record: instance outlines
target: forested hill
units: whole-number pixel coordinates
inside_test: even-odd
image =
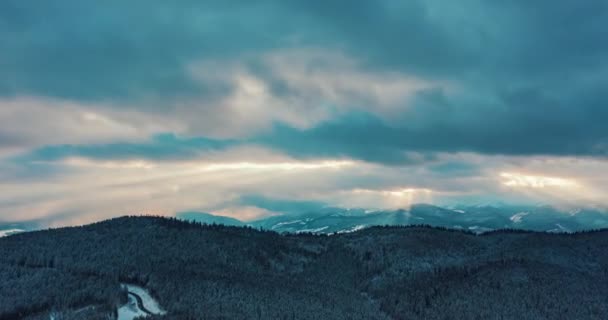
[[[571,234],[554,234],[504,231],[478,235],[457,231],[424,227],[374,227],[351,233],[330,236],[303,234],[285,235],[243,227],[211,226],[153,217],[125,217],[85,226],[18,234],[0,239],[0,319],[49,319],[51,312],[55,319],[108,319],[116,316],[115,309],[126,301],[126,293],[120,287],[120,283],[132,283],[146,287],[168,313],[152,319],[607,319],[608,312],[608,231]]]

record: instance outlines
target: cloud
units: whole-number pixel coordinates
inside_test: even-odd
[[[518,80],[536,81],[550,79],[559,74],[580,75],[581,71],[593,71],[605,65],[605,21],[608,9],[604,1],[594,0],[576,4],[558,4],[547,0],[531,2],[522,0],[481,2],[474,0],[463,1],[457,5],[437,0],[401,1],[388,0],[371,3],[353,3],[342,0],[318,1],[237,1],[229,5],[216,1],[195,2],[137,1],[106,1],[103,6],[92,0],[35,5],[9,0],[2,3],[2,48],[3,55],[1,91],[7,94],[25,93],[73,99],[144,99],[148,97],[173,97],[203,92],[212,95],[217,88],[201,86],[189,76],[187,68],[193,61],[230,57],[235,58],[285,47],[321,47],[342,50],[365,61],[369,68],[397,70],[410,74],[457,78],[473,78],[487,82]]]
[[[355,5],[344,1],[264,1],[254,3],[238,2],[239,11],[218,1],[173,3],[133,1],[128,4],[112,0],[102,7],[93,2],[66,3],[31,6],[10,0],[1,5],[3,21],[0,72],[0,89],[6,109],[21,109],[24,97],[33,97],[39,106],[23,109],[42,116],[15,116],[4,122],[42,124],[34,130],[28,127],[0,131],[0,143],[14,147],[34,139],[40,144],[71,144],[81,136],[114,142],[169,132],[188,137],[199,136],[215,139],[249,139],[272,131],[289,135],[291,139],[271,137],[271,145],[314,145],[360,159],[392,163],[409,161],[403,152],[443,151],[448,152],[471,151],[489,154],[573,155],[605,156],[608,151],[608,134],[601,120],[607,116],[608,95],[603,85],[608,77],[606,34],[603,22],[608,16],[608,5],[596,0],[574,5],[555,4],[547,1],[463,2],[456,7],[437,0],[389,1]],[[311,140],[329,130],[352,134],[372,146],[370,150],[337,136],[326,143]],[[371,116],[363,123],[349,123],[352,112]],[[80,130],[84,121],[92,130]],[[313,155],[329,150],[308,150]],[[304,150],[290,150],[289,154],[300,154]],[[41,123],[49,116],[51,125]]]
[[[80,157],[105,160],[120,159],[154,159],[158,160],[169,159],[186,159],[193,158],[211,150],[220,150],[237,143],[229,140],[217,140],[202,138],[179,138],[172,134],[160,134],[153,137],[151,142],[97,144],[75,145],[61,145],[42,147],[22,156],[17,157],[16,161],[53,161],[73,157]]]
[[[407,167],[382,165],[363,162],[354,162],[342,165],[322,159],[299,160],[270,152],[246,147],[241,150],[226,149],[216,152],[213,156],[187,160],[172,159],[154,160],[94,160],[74,157],[30,166],[50,166],[55,175],[36,175],[28,179],[6,176],[0,186],[0,210],[4,221],[18,221],[44,219],[51,225],[83,223],[126,214],[153,214],[172,215],[176,212],[195,211],[220,213],[243,219],[252,219],[262,215],[317,209],[325,206],[358,207],[374,209],[405,208],[414,203],[429,202],[436,204],[476,204],[497,201],[524,203],[547,203],[571,206],[590,205],[608,205],[602,196],[608,188],[608,181],[596,173],[608,169],[608,163],[603,160],[569,158],[484,156],[477,154],[440,154],[432,161],[413,164]],[[504,184],[503,172],[520,173],[528,177],[557,177],[576,181],[577,188],[561,188],[550,186],[543,188],[516,188]],[[464,162],[476,170],[460,171],[436,171],[434,167]],[[253,152],[263,155],[255,162],[243,163],[244,156]]]
[[[350,112],[361,111],[369,112],[388,120],[408,107],[409,100],[418,92],[425,89],[449,87],[448,83],[427,80],[395,72],[365,69],[358,60],[339,51],[307,47],[302,48],[278,49],[258,55],[252,55],[243,60],[204,60],[190,66],[191,73],[203,84],[221,84],[232,89],[229,94],[210,100],[204,98],[177,105],[174,110],[177,115],[191,115],[183,118],[186,122],[193,118],[205,121],[206,127],[190,123],[187,134],[210,134],[209,127],[217,127],[216,131],[210,133],[216,136],[244,136],[267,131],[276,122],[300,129],[309,128],[321,122]],[[202,117],[203,113],[214,122]],[[227,127],[221,124],[232,123]]]
[[[515,188],[550,188],[554,187],[559,188],[575,188],[579,185],[573,180],[556,177],[539,176],[519,174],[520,173],[512,173],[504,172],[499,175],[505,179],[503,183],[507,186]]]
[[[232,1],[107,1],[102,4],[91,0],[32,3],[10,0],[0,3],[0,145],[0,215],[8,219],[47,219],[74,223],[134,212],[168,214],[184,210],[239,212],[249,217],[270,212],[277,206],[251,197],[349,206],[392,207],[418,201],[446,202],[500,200],[518,202],[600,203],[608,184],[599,172],[605,172],[608,149],[608,92],[607,31],[608,3],[598,0],[562,4],[547,0],[463,1],[456,3],[434,0],[356,2],[342,0]],[[576,181],[577,188],[557,188],[555,178]],[[500,173],[511,173],[509,185]]]
[[[107,144],[143,142],[151,136],[169,133],[189,137],[203,136],[212,139],[248,138],[270,130],[273,123],[280,123],[297,128],[309,128],[337,116],[358,110],[368,110],[370,106],[375,106],[372,112],[384,119],[389,119],[406,107],[408,100],[421,90],[444,85],[440,83],[434,83],[397,73],[363,70],[356,60],[337,52],[318,49],[301,49],[279,50],[249,57],[258,67],[244,61],[220,58],[191,64],[187,69],[201,86],[216,85],[232,88],[222,95],[200,95],[165,101],[162,108],[147,107],[146,101],[117,103],[112,101],[86,102],[37,96],[22,96],[0,99],[0,147],[6,149],[10,147],[32,148],[47,145]],[[264,74],[256,74],[256,68],[264,68]]]
[[[84,104],[71,101],[59,100],[37,97],[20,97],[0,99],[0,158],[3,152],[9,155],[35,148],[53,145],[81,145],[105,143],[113,141],[142,141],[159,132],[179,131],[180,125],[172,119],[164,119],[158,115],[139,112],[132,110],[117,110],[105,104]]]
[[[16,1],[3,2],[1,9],[3,25],[1,37],[5,40],[0,48],[3,53],[2,76],[0,91],[8,95],[23,94],[43,95],[67,99],[106,100],[161,99],[205,90],[189,78],[184,68],[189,61],[203,57],[223,55],[247,50],[248,46],[264,43],[269,46],[269,41],[262,41],[264,29],[246,27],[262,22],[253,15],[246,17],[214,1],[207,1],[204,6],[189,1],[174,5],[163,1],[148,2],[138,0],[127,3],[119,1],[109,1],[102,6],[94,1],[85,0],[77,2],[46,3],[35,6]],[[253,12],[263,10],[263,5],[247,5]],[[254,30],[245,37],[245,30]]]
[[[535,92],[522,92],[508,97],[506,102],[485,105],[477,102],[454,104],[442,92],[423,93],[407,108],[399,109],[399,115],[391,117],[379,110],[374,114],[356,111],[335,112],[330,119],[306,120],[304,107],[290,114],[303,123],[287,124],[289,116],[276,123],[277,114],[273,110],[281,110],[283,104],[255,104],[262,107],[233,120],[215,121],[216,125],[235,138],[191,137],[160,132],[165,127],[186,128],[195,126],[187,123],[199,118],[194,114],[185,113],[165,122],[163,126],[158,116],[135,113],[131,119],[124,122],[84,109],[46,112],[51,109],[42,107],[33,117],[20,112],[7,115],[12,118],[1,131],[5,146],[24,147],[31,139],[33,145],[51,143],[30,153],[31,158],[42,160],[73,156],[80,156],[104,159],[132,157],[169,158],[192,158],[209,149],[220,149],[224,146],[254,144],[272,148],[296,157],[306,158],[325,157],[350,158],[386,164],[403,164],[431,160],[434,153],[449,152],[476,152],[484,154],[523,155],[587,156],[604,157],[608,154],[608,133],[601,119],[608,118],[608,112],[591,104],[579,108],[557,103],[552,105],[538,97],[530,98]],[[521,94],[538,103],[518,105]],[[27,126],[21,125],[19,116],[38,121]],[[248,124],[266,122],[258,128],[245,129],[246,135],[240,133]],[[94,143],[106,140],[133,140],[129,142]],[[192,129],[203,132],[209,128],[204,125],[206,118],[201,118],[202,129]],[[127,114],[117,114],[116,119],[128,119]],[[157,131],[151,140],[144,134]],[[138,124],[138,119],[149,119]],[[542,111],[554,108],[551,113]],[[239,107],[247,108],[246,102]]]
[[[387,163],[407,163],[412,160],[408,155],[412,153],[457,152],[476,152],[486,154],[521,155],[591,156],[604,157],[608,154],[608,132],[600,119],[608,116],[607,112],[591,106],[576,108],[557,105],[550,107],[532,103],[523,105],[499,103],[492,106],[477,104],[457,104],[438,101],[434,104],[428,103],[428,99],[436,100],[441,97],[422,97],[421,104],[416,104],[401,113],[401,121],[388,122],[369,114],[352,114],[326,121],[308,129],[299,129],[277,124],[273,133],[257,138],[260,142],[297,156],[322,155],[347,156],[368,161]]]
[[[108,1],[102,6],[92,0],[34,5],[15,1],[3,2],[1,9],[3,25],[1,36],[5,40],[0,48],[3,53],[1,66],[0,91],[6,95],[45,95],[64,99],[105,100],[145,100],[152,101],[198,94],[212,95],[227,89],[215,86],[202,86],[188,73],[188,66],[194,61],[230,57],[239,57],[285,47],[325,47],[332,49],[358,50],[370,58],[408,60],[411,66],[420,65],[439,68],[455,64],[450,60],[462,60],[460,51],[453,46],[462,42],[450,37],[443,28],[433,24],[424,3],[397,4],[394,0],[383,3],[353,5],[342,0],[326,1],[261,1],[253,3],[242,0],[227,6],[219,1],[169,3],[164,1],[132,1],[127,4],[120,1]],[[394,53],[386,57],[382,53],[389,43],[394,47]],[[405,31],[411,37],[410,41],[396,41]]]
[[[290,197],[299,194],[303,196],[312,190],[318,192],[331,189],[331,184],[323,187],[323,183],[327,183],[349,167],[323,161],[300,162],[292,160],[259,162],[255,163],[229,162],[229,153],[224,155],[224,162],[218,163],[202,159],[190,161],[102,161],[81,160],[75,157],[42,165],[52,166],[61,173],[27,181],[17,177],[4,177],[1,185],[0,208],[4,220],[21,221],[57,216],[59,220],[79,219],[84,222],[125,214],[156,214],[171,215],[176,212],[187,210],[208,210],[214,212],[229,208],[244,207],[234,205],[241,195],[266,192],[275,195],[279,194]]]

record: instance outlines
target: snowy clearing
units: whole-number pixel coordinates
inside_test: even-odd
[[[314,229],[305,229],[297,231],[296,233],[316,233],[320,232],[329,228],[329,226],[326,226],[322,227]]]
[[[529,214],[529,212],[520,212],[510,217],[510,220],[514,223],[521,223],[524,216],[525,216]]]
[[[120,320],[132,320],[140,316],[147,316],[148,314],[143,311],[138,307],[137,302],[134,296],[130,295],[128,297],[129,301],[127,304],[123,306],[118,309],[118,315],[117,319]]]
[[[0,230],[0,238],[3,237],[18,233],[24,232],[26,230],[18,229],[9,229],[5,230]]]
[[[337,234],[350,233],[358,231],[363,229],[366,228],[366,225],[358,225],[354,227],[353,227],[350,229],[340,231],[336,232]]]
[[[270,228],[273,230],[277,228],[282,226],[294,224],[303,222],[301,221],[303,220],[297,220],[293,221],[283,222],[278,223]]]
[[[167,313],[159,306],[157,301],[153,298],[151,296],[147,290],[141,287],[129,284],[122,284],[123,288],[127,289],[128,293],[129,302],[118,309],[118,320],[131,320],[140,316],[148,316],[149,314],[162,315]],[[138,302],[138,298],[142,300]]]

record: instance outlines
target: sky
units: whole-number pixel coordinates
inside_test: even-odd
[[[280,213],[264,203],[321,203],[328,206],[386,209],[405,208],[417,202],[444,205],[498,203],[608,206],[608,87],[608,2],[601,0],[576,1],[524,0],[390,0],[368,1],[324,0],[197,1],[131,0],[53,0],[40,2],[5,0],[0,5],[0,222],[39,220],[53,226],[85,223],[128,214],[172,215],[182,211],[201,211],[249,220]]]

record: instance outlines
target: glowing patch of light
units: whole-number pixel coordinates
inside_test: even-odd
[[[553,187],[568,188],[579,187],[578,183],[570,179],[554,177],[542,176],[526,175],[515,173],[504,172],[499,175],[504,179],[503,184],[510,187],[535,188],[542,188]]]
[[[433,190],[424,188],[405,188],[401,189],[385,190],[361,189],[356,189],[349,191],[356,196],[346,199],[349,203],[365,207],[390,208],[404,208],[416,203],[423,203],[432,202]]]
[[[95,161],[84,158],[72,157],[73,158],[68,158],[62,161],[63,164],[71,166],[86,167],[97,167],[111,169],[150,169],[155,168],[155,164],[147,161],[141,160],[119,161]]]
[[[273,171],[277,170],[282,171],[305,170],[326,169],[339,169],[345,167],[354,165],[354,162],[350,161],[324,161],[322,162],[314,162],[310,163],[302,162],[289,162],[267,163],[240,162],[236,163],[218,163],[206,165],[201,168],[204,171],[218,171],[237,170],[260,171]]]
[[[404,188],[406,189],[392,190],[380,190],[360,189],[356,189],[352,192],[361,194],[370,193],[382,194],[382,195],[399,197],[408,196],[414,194],[428,194],[432,193],[432,190],[423,188]]]
[[[406,188],[408,189],[403,189],[395,191],[384,191],[389,195],[393,196],[402,197],[407,196],[413,194],[430,194],[432,191],[429,189],[424,189]]]

